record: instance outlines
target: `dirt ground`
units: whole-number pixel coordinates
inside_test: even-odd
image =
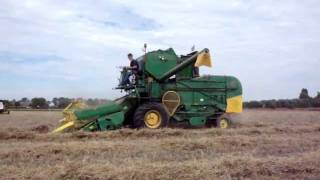
[[[62,118],[60,112],[13,112],[9,115],[0,115],[0,179],[320,179],[320,112],[312,111],[275,111],[249,110],[234,118],[236,123],[234,128],[225,130],[210,128],[188,129],[180,129],[140,130],[122,129],[108,132],[90,133],[79,132],[60,134],[54,134],[50,133],[57,124],[58,120]]]

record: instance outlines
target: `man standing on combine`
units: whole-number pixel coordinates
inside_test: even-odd
[[[130,52],[128,55],[128,58],[130,62],[130,66],[125,68],[132,71],[130,72],[128,72],[125,77],[123,81],[122,85],[125,85],[130,84],[130,79],[129,81],[130,76],[133,76],[133,78],[132,78],[134,82],[131,83],[134,84],[137,79],[137,77],[139,69],[139,65],[138,61],[134,59],[132,54]]]

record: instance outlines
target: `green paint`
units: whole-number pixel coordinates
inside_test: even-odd
[[[127,92],[126,96],[114,102],[102,105],[92,109],[88,109],[78,110],[74,112],[78,120],[82,121],[86,124],[81,129],[88,131],[116,129],[131,123],[136,108],[142,104],[150,101],[161,102],[163,94],[168,91],[174,91],[178,93],[180,97],[180,106],[172,118],[178,121],[184,121],[188,122],[193,126],[203,126],[208,118],[214,115],[218,112],[225,112],[227,105],[227,99],[233,97],[242,95],[242,89],[240,81],[236,78],[231,76],[220,76],[212,75],[193,78],[193,67],[198,54],[192,55],[188,58],[180,59],[171,48],[167,50],[152,51],[140,57],[141,71],[137,86],[121,87],[116,87]],[[209,52],[208,48],[200,52]],[[125,70],[123,70],[121,79],[123,76]]]
[[[118,112],[122,110],[122,106],[118,104],[114,103],[106,103],[108,104],[104,104],[93,109],[89,109],[91,108],[75,111],[74,114],[76,115],[77,119],[81,120],[85,120],[89,119],[93,117],[99,117],[104,115],[113,113]]]
[[[189,123],[193,126],[201,126],[205,125],[206,121],[205,117],[201,116],[202,117],[191,117],[189,121]]]
[[[110,114],[108,115],[100,118],[99,117],[97,121],[99,129],[100,130],[110,130],[118,128],[121,126],[124,120],[124,112],[121,111],[116,113]]]
[[[145,64],[145,68],[146,72],[156,79],[158,79],[164,74],[168,71],[176,66],[178,58],[172,48],[169,49],[164,51],[163,50],[153,51],[154,52],[149,52],[146,57],[147,57]]]

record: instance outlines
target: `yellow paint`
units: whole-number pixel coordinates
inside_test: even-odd
[[[150,110],[145,114],[144,121],[146,126],[150,128],[154,129],[158,128],[161,124],[162,119],[160,113],[158,111],[154,110]]]
[[[230,98],[227,99],[227,105],[226,112],[231,112],[238,113],[242,112],[243,107],[242,107],[243,105],[242,96],[240,95],[241,96],[237,96]]]
[[[229,124],[227,120],[225,119],[221,119],[219,123],[219,127],[223,129],[225,129],[229,127]]]
[[[66,129],[69,128],[75,124],[74,121],[69,121],[71,122],[68,122],[65,124],[54,130],[53,133],[61,132]]]
[[[77,118],[74,113],[74,111],[79,109],[83,109],[87,107],[86,104],[83,103],[79,101],[75,101],[71,103],[63,110],[63,113],[64,119],[60,120],[60,124],[63,124],[52,132],[54,133],[61,132],[62,132],[67,129],[75,126],[77,122]]]
[[[205,66],[212,67],[212,64],[210,54],[206,52],[203,52],[199,54],[196,61],[195,65],[196,67]]]

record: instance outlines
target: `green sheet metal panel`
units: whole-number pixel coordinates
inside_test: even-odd
[[[160,77],[171,69],[175,67],[177,64],[178,57],[177,56],[172,48],[171,48],[167,50],[160,50],[147,53],[146,57],[147,56],[145,64],[145,70],[152,76],[156,79],[159,79]]]
[[[153,82],[150,84],[151,90],[151,97],[154,98],[161,98],[162,94],[162,90],[159,83],[155,82]]]
[[[190,110],[192,105],[193,105],[193,98],[194,92],[190,91],[176,91],[179,93],[181,102],[179,103],[182,104],[185,106],[186,110]]]
[[[234,77],[230,76],[203,76],[203,77],[191,79],[192,80],[181,80],[176,82],[177,86],[176,90],[177,90],[181,97],[181,103],[186,105],[188,109],[192,106],[217,106],[219,109],[224,110],[226,109],[226,103],[227,105],[226,99],[232,97],[237,96],[242,94],[242,88],[239,80]]]
[[[225,94],[227,96],[226,98],[242,95],[242,87],[240,81],[236,78],[232,76],[205,76],[198,78],[194,78],[190,80],[185,80],[177,81],[177,88],[183,90],[187,90],[188,88],[193,89],[193,91],[209,92],[212,93],[219,95]]]
[[[229,98],[242,95],[242,86],[239,80],[235,77],[231,76],[226,76],[228,77],[227,80],[227,90],[228,88],[227,94],[227,98]]]
[[[193,64],[192,64],[188,66],[183,69],[176,74],[176,78],[179,79],[188,79],[192,78],[193,74]]]
[[[96,117],[100,117],[109,114],[118,112],[122,110],[122,106],[116,103],[108,103],[95,107],[97,108],[91,109],[87,108],[89,109],[78,110],[74,112],[74,113],[79,120],[87,120]]]
[[[121,110],[120,112],[114,113],[98,119],[98,123],[100,130],[107,130],[119,128],[122,124],[124,120],[124,114]]]
[[[198,116],[200,117],[192,117],[189,119],[189,123],[193,126],[201,126],[205,125],[206,121],[206,117],[202,116]]]

